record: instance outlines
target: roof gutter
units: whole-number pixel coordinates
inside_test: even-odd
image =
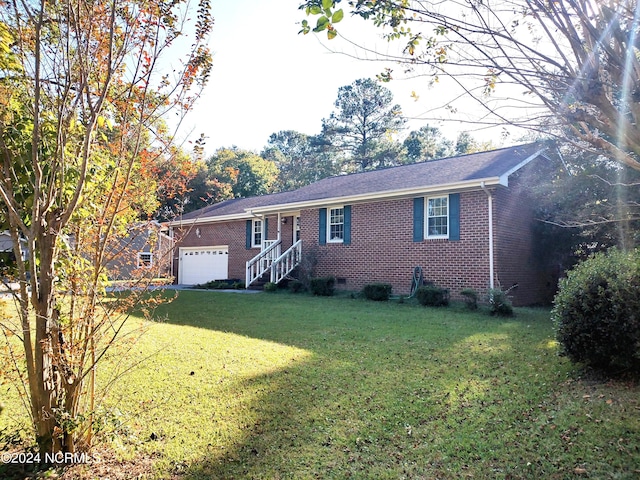
[[[430,193],[439,193],[452,191],[477,190],[480,184],[495,185],[502,185],[501,177],[490,177],[480,180],[476,179],[468,181],[458,182],[453,184],[441,185],[432,188],[418,187],[400,190],[394,190],[337,197],[329,197],[312,200],[265,206],[251,209],[250,213],[254,215],[257,213],[262,214],[271,213],[275,213],[279,211],[295,211],[306,208],[322,207],[333,204],[350,204],[371,201],[383,200],[414,197]]]
[[[248,219],[256,216],[251,212],[251,211],[241,213],[231,214],[220,216],[206,216],[189,219],[185,220],[181,219],[169,222],[170,227],[181,227],[194,225],[204,223],[209,223],[213,221],[219,222],[220,221],[230,221]]]

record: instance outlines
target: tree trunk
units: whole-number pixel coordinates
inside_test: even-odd
[[[62,391],[60,366],[57,351],[59,329],[55,306],[55,263],[58,251],[57,242],[58,227],[54,211],[42,219],[37,237],[38,250],[40,253],[38,277],[32,280],[31,302],[35,313],[35,369],[37,381],[37,390],[32,392],[35,416],[34,420],[40,454],[62,452],[62,434],[64,429],[60,428],[56,408],[61,407]],[[32,262],[36,261],[35,253],[30,253]]]

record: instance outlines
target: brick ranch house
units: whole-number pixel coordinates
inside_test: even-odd
[[[471,288],[482,294],[492,287],[509,289],[515,305],[528,305],[548,302],[555,290],[555,281],[536,251],[532,231],[534,202],[525,188],[536,179],[535,173],[548,161],[540,144],[528,144],[519,146],[366,172],[327,178],[293,191],[255,197],[228,200],[184,215],[169,225],[176,244],[173,259],[173,273],[180,284],[197,284],[216,279],[241,278],[248,286],[266,273],[276,282],[290,274],[301,261],[314,260],[313,276],[336,276],[338,288],[355,291],[370,283],[390,283],[395,294],[410,294],[414,267],[421,267],[425,280],[449,289],[454,299],[462,289]]]

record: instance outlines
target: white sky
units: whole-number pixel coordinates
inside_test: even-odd
[[[340,38],[326,41],[326,33],[299,35],[301,19],[306,18],[303,11],[298,10],[299,0],[214,0],[212,7],[215,20],[210,43],[213,54],[213,70],[208,84],[196,108],[187,117],[183,133],[194,139],[203,132],[207,138],[205,150],[208,156],[218,148],[235,146],[259,152],[266,144],[271,133],[289,129],[308,134],[320,134],[322,118],[330,116],[339,87],[350,84],[358,78],[373,78],[387,66],[400,73],[402,66],[354,59],[342,54],[330,53],[324,44],[337,51],[354,54],[354,48]],[[385,86],[394,92],[394,103],[400,104],[406,117],[419,117],[440,104],[445,96],[450,95],[444,87],[428,88],[428,78],[417,80],[395,80]],[[390,48],[387,42],[379,38],[380,31],[358,19],[347,16],[338,26],[340,32],[374,49]],[[410,122],[405,133],[426,124],[439,127],[453,141],[458,131],[469,130],[477,140],[492,139],[496,145],[501,143],[496,132],[474,131],[475,126],[452,122],[414,121]],[[410,96],[413,90],[420,96],[417,102]],[[315,24],[315,18],[310,18],[310,23]]]

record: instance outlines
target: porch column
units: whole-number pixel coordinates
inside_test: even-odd
[[[282,213],[278,212],[277,217],[277,240],[280,241],[281,241],[282,226],[281,219],[281,214]]]

